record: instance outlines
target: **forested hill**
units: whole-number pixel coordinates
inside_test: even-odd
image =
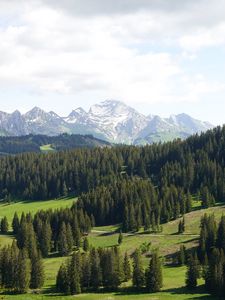
[[[193,194],[200,193],[206,200],[206,205],[210,205],[215,201],[225,201],[225,125],[223,128],[219,127],[204,134],[193,136],[184,141],[176,141],[167,143],[162,145],[158,144],[141,147],[127,146],[87,149],[78,149],[47,154],[29,153],[13,156],[2,157],[0,160],[0,197],[2,198],[9,194],[13,197],[29,199],[40,199],[53,198],[72,193],[79,194],[82,192],[87,192],[98,186],[103,184],[107,186],[122,178],[128,179],[132,177],[147,178],[151,180],[154,185],[160,188],[173,185]]]
[[[0,137],[0,155],[11,154],[17,154],[25,152],[32,152],[53,151],[57,151],[83,147],[87,148],[107,146],[111,144],[104,141],[93,137],[92,135],[77,135],[73,134],[71,135],[67,134],[63,134],[58,136],[35,135],[31,135],[16,137]]]

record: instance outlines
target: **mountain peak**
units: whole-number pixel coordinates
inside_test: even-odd
[[[179,137],[184,138],[194,133],[205,131],[213,127],[211,124],[197,120],[184,113],[176,115],[172,115],[168,118],[162,118],[156,115],[145,116],[126,104],[120,101],[112,99],[108,99],[97,104],[91,106],[87,113],[82,107],[75,108],[67,117],[62,117],[58,115],[53,111],[47,112],[36,106],[25,114],[21,115],[19,111],[9,114],[0,113],[0,132],[4,132],[8,135],[40,134],[53,135],[57,135],[63,133],[91,134],[96,137],[117,143],[138,144],[143,143],[151,143],[159,140],[163,141]]]

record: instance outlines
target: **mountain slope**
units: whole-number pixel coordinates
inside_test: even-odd
[[[22,115],[18,110],[11,114],[0,112],[0,135],[11,136],[18,136],[30,134],[40,134],[52,136],[58,135],[63,133],[84,134],[91,134],[98,138],[116,143],[139,144],[151,143],[160,141],[164,142],[176,138],[185,138],[192,134],[208,130],[214,126],[209,123],[197,120],[185,114],[173,115],[168,118],[162,118],[158,116],[145,116],[134,109],[119,101],[113,100],[107,100],[98,104],[92,105],[87,113],[83,108],[78,108],[74,110],[66,117],[62,117],[53,112],[46,112],[36,106],[30,111]]]
[[[104,141],[99,139],[94,138],[93,136],[87,135],[73,135],[63,134],[58,136],[34,135],[21,136],[17,137],[0,137],[0,155],[15,154],[26,152],[40,152],[56,151],[72,149],[77,148],[87,148],[102,147],[106,147],[110,146],[110,143]]]

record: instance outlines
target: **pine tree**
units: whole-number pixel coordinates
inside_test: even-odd
[[[223,250],[218,250],[220,249],[215,248],[212,252],[209,263],[208,272],[206,276],[206,286],[207,290],[216,295],[220,296],[224,295],[224,270],[225,260]]]
[[[216,245],[219,249],[223,249],[224,253],[225,251],[225,216],[222,216],[221,221],[220,221],[217,233],[217,238]]]
[[[178,233],[181,234],[185,232],[185,219],[184,218],[179,222],[178,229]]]
[[[30,288],[35,289],[41,288],[43,286],[44,282],[44,268],[42,260],[40,253],[36,250],[33,254],[31,258],[31,273]]]
[[[186,249],[184,245],[181,245],[180,248],[180,250],[178,254],[178,264],[182,266],[183,265],[185,265],[186,261]]]
[[[14,235],[16,235],[18,232],[20,224],[19,219],[17,212],[15,212],[12,223],[12,226]]]
[[[66,225],[66,236],[68,248],[68,253],[70,253],[72,251],[74,242],[73,240],[73,236],[71,226],[69,223]]]
[[[82,256],[82,262],[81,281],[82,291],[84,288],[88,289],[90,288],[91,272],[90,258],[89,254],[86,253],[86,254]]]
[[[145,280],[144,272],[142,264],[141,257],[140,253],[138,249],[137,248],[133,254],[133,277],[132,282],[133,280],[133,286],[138,289],[139,289],[144,286]]]
[[[70,294],[70,277],[68,273],[67,266],[64,264],[62,264],[57,274],[56,283],[56,287],[57,291],[62,293],[69,294]]]
[[[81,261],[80,252],[78,251],[73,254],[70,263],[69,271],[70,279],[70,290],[71,294],[80,294],[81,292],[80,278],[81,274]]]
[[[92,289],[96,290],[101,286],[102,280],[102,271],[100,265],[100,260],[99,255],[96,249],[92,248],[91,252],[90,253],[90,262],[91,268],[90,285],[94,288]]]
[[[85,237],[83,241],[83,249],[86,253],[89,249],[89,242],[87,237]]]
[[[51,227],[48,221],[47,221],[42,224],[40,239],[39,241],[41,253],[43,257],[48,257],[49,254],[51,250],[51,244],[52,232]]]
[[[70,250],[68,245],[67,234],[66,226],[64,222],[63,222],[61,226],[61,227],[58,240],[58,249],[60,256],[67,256],[69,254]]]
[[[188,264],[187,265],[188,267],[186,275],[186,285],[189,289],[193,289],[196,288],[197,284],[197,280],[199,276],[199,264],[195,256],[194,258],[191,254],[188,260]]]
[[[125,282],[131,279],[131,268],[129,258],[127,253],[126,251],[124,258],[123,266],[124,276],[124,280]]]
[[[120,231],[118,239],[118,244],[120,245],[121,244],[123,240],[123,236],[121,231]]]
[[[151,260],[150,259],[149,267],[146,271],[146,287],[149,292],[159,292],[162,287],[162,268],[160,259],[156,250],[155,252],[153,252]]]
[[[6,234],[8,232],[9,226],[8,222],[7,217],[4,217],[1,221],[1,232],[2,234]]]
[[[30,263],[24,250],[20,250],[19,253],[18,260],[16,281],[15,286],[15,290],[20,293],[26,293],[29,287],[30,283]]]

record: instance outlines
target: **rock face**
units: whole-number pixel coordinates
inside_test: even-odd
[[[106,101],[93,105],[88,112],[81,108],[74,109],[67,117],[61,117],[53,112],[46,112],[37,107],[23,115],[18,110],[11,114],[0,112],[0,135],[13,136],[19,136],[29,134],[43,134],[52,136],[64,133],[92,134],[96,137],[104,139],[114,143],[139,144],[151,143],[161,141],[167,141],[176,138],[184,138],[192,134],[208,130],[214,126],[208,122],[204,122],[194,119],[186,114],[173,115],[168,118],[162,118],[158,116],[146,116],[138,112],[134,109],[119,101],[113,100],[106,100]]]

